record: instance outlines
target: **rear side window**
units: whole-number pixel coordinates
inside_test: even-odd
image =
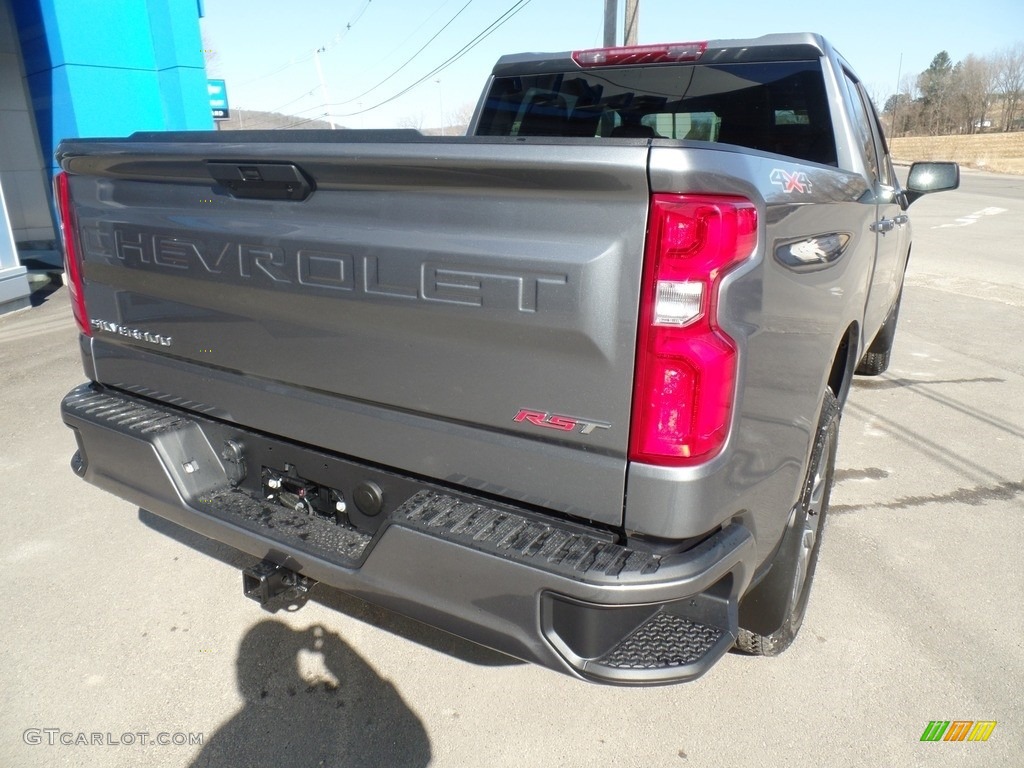
[[[848,73],[844,73],[844,78],[849,92],[850,100],[853,110],[853,118],[859,135],[861,147],[861,153],[864,159],[869,173],[874,180],[880,177],[878,158],[874,142],[868,109],[865,103],[864,98],[857,84]]]
[[[481,136],[521,136],[663,138],[727,143],[833,166],[838,163],[821,67],[817,60],[752,64],[686,65],[608,68],[496,78],[486,100],[477,131]]]

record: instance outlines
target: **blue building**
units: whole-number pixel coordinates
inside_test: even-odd
[[[53,155],[58,142],[65,137],[123,136],[139,130],[207,130],[213,128],[199,22],[203,14],[202,0],[0,0],[0,313],[28,305],[28,284],[17,253],[53,251],[57,247],[50,182],[56,168]]]

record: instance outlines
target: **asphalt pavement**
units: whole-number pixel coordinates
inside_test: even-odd
[[[729,655],[697,683],[657,689],[620,689],[590,685],[512,660],[322,587],[300,612],[269,614],[241,596],[240,570],[250,559],[163,521],[77,479],[67,465],[76,445],[57,414],[61,397],[83,379],[65,288],[50,294],[40,306],[0,319],[0,453],[3,662],[0,672],[0,766],[749,766],[1024,766],[1024,556],[1024,255],[1024,178],[965,172],[961,190],[920,200],[912,209],[915,240],[891,369],[876,379],[857,379],[843,416],[835,491],[804,629],[793,647],[776,659]],[[921,742],[923,730],[934,720],[996,721],[986,742]]]

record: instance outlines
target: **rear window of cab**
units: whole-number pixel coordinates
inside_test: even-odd
[[[495,78],[487,97],[476,132],[479,136],[525,136],[625,138],[659,138],[727,143],[826,165],[837,165],[836,148],[820,62],[808,61],[725,64],[680,64],[592,69]]]

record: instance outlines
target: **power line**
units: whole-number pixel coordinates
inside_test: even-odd
[[[278,130],[282,130],[299,126],[314,121],[327,117],[327,112],[321,114],[283,126]]]
[[[310,61],[314,56],[314,52],[300,58],[291,60],[287,63],[267,74],[258,76],[239,84],[238,87],[242,87],[268,78],[278,74],[296,65]],[[366,0],[361,9],[354,19],[346,24],[344,30],[336,34],[333,41],[329,45],[319,46],[325,50],[330,50],[337,46],[347,35],[362,17],[368,8],[372,0]]]
[[[436,33],[407,60],[389,75],[367,90],[347,100],[330,104],[322,104],[299,111],[299,114],[315,109],[328,106],[338,106],[358,101],[359,99],[375,90],[398,74],[420,54],[465,11],[475,0],[468,0]],[[315,86],[312,90],[306,91],[301,95],[281,106],[271,110],[275,112],[301,100],[315,91]],[[423,25],[439,11],[439,6],[406,41],[416,34]]]
[[[268,111],[272,112],[277,112],[315,93],[316,86],[308,91],[304,92],[299,96],[284,104],[283,104]]]
[[[352,112],[340,114],[339,117],[348,117],[360,115],[378,108],[399,98],[456,62],[527,6],[533,0],[519,0],[456,53],[422,77],[398,93],[368,108]],[[324,106],[336,106],[339,104],[329,104]]]
[[[338,115],[340,117],[350,117],[364,114],[387,104],[401,97],[416,87],[455,63],[525,8],[533,0],[518,0],[455,53],[433,69],[408,86],[397,93],[367,108]],[[324,109],[349,103],[355,99],[351,99],[341,102],[333,102],[312,107],[298,111],[294,116],[299,116],[316,109]],[[329,113],[324,113],[302,121],[284,127],[293,127],[327,115]],[[466,5],[459,12],[464,10]]]
[[[358,95],[344,101],[335,103],[330,106],[338,106],[354,102],[375,90],[398,74],[407,66],[435,40],[475,1],[473,0],[468,0],[435,34],[408,59],[393,72],[373,86]]]
[[[345,30],[338,39],[336,44],[340,42],[362,17],[362,16],[370,5],[371,0],[366,0],[366,2],[355,19],[348,23]]]
[[[416,36],[427,24],[431,20],[444,8],[452,2],[452,0],[443,0],[443,2],[429,14],[427,18],[400,43],[393,48],[386,56],[381,59],[385,61],[390,60],[393,56],[403,50],[406,44]]]

